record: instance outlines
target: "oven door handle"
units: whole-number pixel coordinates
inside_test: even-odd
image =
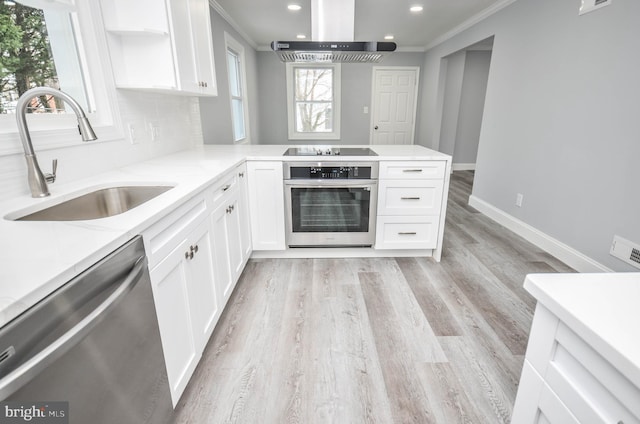
[[[284,186],[302,186],[310,188],[342,187],[369,187],[377,185],[377,180],[361,180],[338,179],[334,180],[284,180]]]

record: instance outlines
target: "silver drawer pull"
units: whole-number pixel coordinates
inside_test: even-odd
[[[229,184],[225,185],[222,189],[222,191],[227,191],[230,187],[232,185]]]
[[[420,200],[420,197],[401,197],[401,200]]]
[[[417,233],[415,232],[398,232],[398,235],[417,235]]]
[[[408,173],[414,172],[418,172],[419,173],[424,171],[421,169],[404,169],[403,172]]]

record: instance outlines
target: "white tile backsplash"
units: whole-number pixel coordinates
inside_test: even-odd
[[[76,146],[47,150],[39,150],[37,140],[34,140],[34,149],[43,172],[51,172],[51,159],[58,158],[58,184],[88,177],[101,172],[175,152],[203,143],[202,131],[200,123],[199,102],[195,97],[140,92],[128,90],[120,90],[117,95],[119,112],[123,126],[123,137],[112,141],[80,143]],[[25,161],[23,154],[0,156],[0,201],[16,196],[29,194]],[[129,122],[135,126],[137,144],[131,144],[126,133]],[[157,141],[152,141],[148,122],[155,122],[159,127],[159,136]],[[49,186],[51,191],[55,191],[55,183]]]

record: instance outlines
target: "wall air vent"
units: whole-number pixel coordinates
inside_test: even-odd
[[[611,4],[612,0],[582,0],[581,6],[579,10],[579,15],[582,15],[608,5]]]
[[[640,268],[640,245],[635,244],[616,235],[614,239],[611,247],[610,254],[622,260],[635,267]]]

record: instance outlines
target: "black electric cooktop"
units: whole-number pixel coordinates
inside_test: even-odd
[[[294,147],[288,148],[284,155],[285,156],[378,156],[375,152],[369,148],[349,147],[336,147],[314,146],[304,146],[302,147]]]

